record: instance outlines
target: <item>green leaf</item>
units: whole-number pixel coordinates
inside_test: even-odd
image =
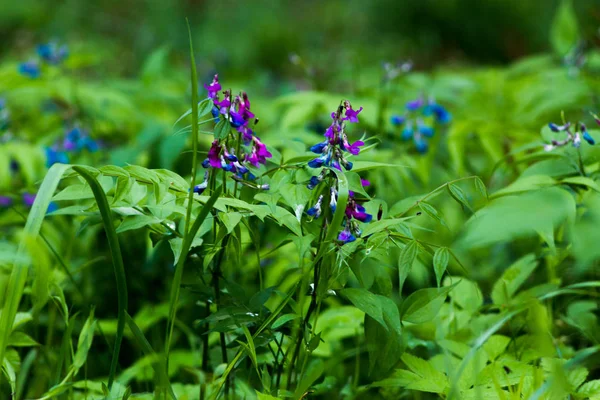
[[[597,192],[600,192],[600,187],[597,182],[590,178],[581,176],[576,176],[574,177],[569,177],[562,179],[561,183],[564,183],[584,186],[594,190]]]
[[[73,359],[73,366],[75,369],[75,371],[79,370],[85,363],[87,359],[88,353],[91,347],[96,327],[96,321],[94,318],[94,311],[93,308],[81,331],[78,339],[77,350]]]
[[[155,353],[150,344],[138,326],[129,314],[126,312],[126,321],[136,340],[136,341],[141,347],[146,356],[153,356]],[[159,386],[166,387],[172,399],[177,399],[170,384],[165,363],[163,357],[162,361],[157,361],[152,364],[155,373],[158,377],[158,382]]]
[[[550,40],[555,52],[560,56],[565,56],[576,45],[579,38],[578,24],[572,0],[562,0],[560,5],[557,10],[552,23],[550,35]]]
[[[406,365],[418,378],[410,381],[405,387],[408,389],[434,393],[445,393],[449,385],[447,376],[435,369],[433,365],[429,362],[406,353],[401,358]]]
[[[463,190],[458,186],[454,184],[451,184],[447,186],[447,187],[450,194],[463,208],[472,211],[465,194]]]
[[[475,213],[464,226],[464,233],[459,241],[459,247],[470,249],[480,248],[496,243],[505,243],[518,238],[537,236],[539,232],[544,232],[555,229],[565,222],[575,220],[576,204],[573,196],[567,191],[557,187],[552,187],[511,196],[507,196],[492,200],[488,205]]]
[[[36,196],[34,203],[28,216],[26,224],[23,230],[23,238],[20,242],[15,260],[3,297],[4,301],[0,300],[3,307],[0,316],[0,360],[4,359],[6,346],[8,342],[21,300],[27,278],[28,268],[28,264],[25,263],[26,258],[27,241],[38,236],[45,216],[52,197],[64,173],[71,166],[62,164],[54,164],[49,170]]]
[[[448,294],[457,284],[448,287],[420,289],[416,291],[407,297],[402,304],[401,311],[400,313],[403,321],[418,324],[430,321],[430,320],[434,319],[445,301]]]
[[[444,226],[446,226],[439,213],[435,207],[434,207],[430,204],[420,200],[419,204],[419,208],[426,214]]]
[[[153,216],[144,215],[127,216],[121,223],[116,230],[117,233],[121,233],[126,231],[139,229],[149,225],[160,224],[161,220]]]
[[[270,329],[275,330],[288,322],[293,320],[299,318],[299,314],[285,314],[281,316],[273,323],[273,324]]]
[[[477,191],[487,200],[488,198],[488,194],[487,189],[483,181],[478,177],[477,176],[474,180],[474,183]]]
[[[437,286],[440,288],[441,280],[445,272],[448,265],[450,256],[448,248],[444,247],[439,247],[435,252],[433,258],[433,262],[434,270],[436,278]]]
[[[412,240],[406,243],[400,254],[398,263],[399,281],[399,293],[402,293],[403,286],[411,270],[418,253],[418,242]]]
[[[384,219],[379,221],[375,221],[368,224],[363,231],[362,234],[363,237],[366,237],[375,233],[380,232],[385,230],[399,225],[403,223],[407,218],[395,218],[393,219]]]
[[[341,294],[348,298],[354,306],[368,315],[380,324],[387,329],[387,325],[383,318],[382,307],[381,303],[377,295],[374,294],[365,289],[359,288],[348,288],[342,290]]]
[[[225,118],[221,118],[221,120],[215,125],[214,132],[214,138],[218,140],[225,139],[228,135],[230,133],[231,127],[230,123]]]
[[[491,297],[494,303],[498,305],[505,305],[509,303],[515,293],[534,271],[538,264],[534,254],[528,254],[515,262],[507,269],[504,272],[494,285],[491,293]]]
[[[475,313],[483,304],[483,296],[477,284],[476,283],[465,278],[461,278],[461,280],[455,283],[456,288],[450,294],[451,298],[463,309],[471,313]],[[450,285],[451,279],[446,277],[445,285]]]
[[[25,347],[38,346],[39,344],[35,340],[25,333],[18,331],[14,331],[11,335],[9,339],[8,346],[19,347]]]
[[[117,287],[118,319],[118,325],[114,345],[110,369],[108,379],[108,387],[111,388],[115,378],[119,354],[123,336],[123,332],[125,324],[125,313],[128,307],[127,288],[125,270],[119,243],[113,223],[111,210],[103,189],[93,175],[86,169],[79,166],[74,166],[73,170],[81,175],[87,182],[93,191],[95,199],[101,215],[103,224],[110,249]]]

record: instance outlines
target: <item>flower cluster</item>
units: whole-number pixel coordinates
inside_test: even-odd
[[[338,195],[337,184],[335,180],[336,175],[331,172],[330,168],[335,168],[341,171],[341,166],[346,170],[352,170],[352,163],[345,158],[344,151],[353,155],[359,155],[360,147],[364,145],[364,141],[357,141],[350,144],[345,130],[347,122],[358,123],[358,115],[363,109],[354,110],[349,101],[344,101],[332,115],[332,123],[325,133],[326,140],[311,147],[311,151],[322,155],[312,160],[307,164],[312,168],[325,167],[318,176],[312,176],[307,186],[311,190],[316,188],[327,176],[332,176],[332,185],[325,193],[329,195],[329,206],[334,213],[337,206]],[[354,192],[350,191],[345,211],[344,228],[338,235],[338,240],[343,243],[354,242],[361,233],[358,222],[370,222],[372,217],[359,202]],[[320,194],[314,206],[307,210],[307,214],[315,219],[321,216],[323,208],[324,194]],[[368,180],[361,180],[362,186],[370,186]]]
[[[221,169],[233,173],[232,179],[243,183],[257,179],[248,169],[249,164],[255,167],[266,164],[267,159],[273,157],[265,145],[255,134],[250,126],[251,120],[255,126],[258,121],[250,109],[250,102],[245,91],[232,100],[231,90],[222,91],[224,98],[220,101],[219,92],[223,89],[218,79],[218,75],[215,75],[212,82],[204,86],[208,93],[208,97],[213,103],[212,114],[216,122],[224,118],[231,126],[237,130],[245,148],[240,147],[240,154],[236,154],[234,147],[228,149],[223,140],[215,139],[212,143],[207,157],[201,165],[205,168]],[[204,182],[194,187],[194,192],[201,193],[207,188],[208,177],[206,173]],[[269,190],[268,185],[249,185],[258,189]]]
[[[48,167],[56,163],[69,163],[69,153],[78,153],[84,150],[86,150],[92,153],[97,151],[99,148],[98,142],[91,138],[86,130],[82,129],[76,126],[67,130],[61,143],[57,143],[50,147],[46,147],[46,163]]]
[[[360,151],[360,147],[364,145],[364,142],[360,140],[350,144],[345,130],[346,126],[346,122],[354,123],[358,123],[358,115],[363,109],[354,110],[348,101],[344,101],[338,108],[337,111],[331,114],[332,119],[332,123],[326,130],[324,135],[326,139],[322,142],[316,144],[309,149],[314,153],[320,154],[320,156],[308,162],[308,166],[312,168],[331,167],[341,170],[342,165],[345,170],[351,170],[353,166],[352,162],[348,161],[345,156],[345,152],[354,155],[358,155]],[[323,169],[319,175],[311,178],[307,186],[311,190],[323,181],[328,172],[328,169]]]
[[[37,60],[32,60],[25,62],[19,64],[18,70],[23,75],[33,79],[38,78],[41,74],[41,67],[42,63],[50,65],[58,65],[64,61],[69,55],[68,47],[65,45],[60,45],[54,42],[38,45],[37,54],[41,62]]]
[[[570,122],[566,122],[562,125],[558,125],[554,123],[549,123],[548,125],[551,130],[556,133],[563,133],[565,137],[563,140],[559,140],[553,139],[550,144],[544,145],[544,151],[551,151],[559,147],[562,147],[570,143],[576,148],[580,147],[582,138],[590,145],[594,145],[595,141],[589,133],[584,123],[581,122],[575,123],[574,128]],[[600,124],[600,120],[594,115],[597,123]]]
[[[406,111],[404,115],[394,115],[391,120],[392,124],[403,127],[401,136],[402,140],[407,141],[411,139],[414,141],[416,149],[419,153],[426,153],[428,149],[428,145],[427,138],[432,138],[435,132],[432,122],[440,124],[446,124],[450,122],[451,118],[451,114],[441,105],[430,99],[426,102],[422,97],[415,100],[407,102],[405,106]]]

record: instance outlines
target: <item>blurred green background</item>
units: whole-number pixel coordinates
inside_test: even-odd
[[[187,47],[186,16],[190,20],[196,40],[199,63],[207,70],[213,69],[246,77],[267,71],[273,79],[296,76],[298,71],[289,60],[289,53],[297,53],[317,68],[316,74],[330,74],[350,65],[358,68],[366,63],[412,59],[419,68],[428,68],[441,62],[506,63],[523,56],[548,50],[551,23],[558,4],[558,0],[430,0],[408,1],[385,0],[359,1],[355,0],[295,1],[256,0],[249,2],[226,0],[115,0],[93,1],[65,0],[50,1],[32,0],[13,1],[3,0],[0,16],[0,54],[17,57],[39,43],[54,37],[69,43],[95,43],[95,51],[110,54],[115,61],[105,66],[117,73],[134,74],[145,57],[159,46],[167,46],[174,50],[173,57],[184,57]],[[574,0],[582,35],[589,46],[599,42],[600,0]]]

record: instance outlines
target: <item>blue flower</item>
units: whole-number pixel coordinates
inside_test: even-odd
[[[403,141],[407,141],[412,138],[414,133],[414,129],[409,125],[408,125],[403,129],[402,133],[401,138]]]
[[[69,159],[67,153],[55,149],[50,147],[46,147],[45,152],[46,150],[46,166],[49,167],[56,163],[68,164],[69,163]]]
[[[406,121],[406,117],[405,116],[401,116],[395,115],[396,116],[392,116],[391,120],[392,124],[396,125],[400,125],[404,123]]]
[[[321,204],[323,199],[323,195],[320,195],[315,205],[306,211],[308,215],[313,217],[314,218],[318,218],[321,214],[322,210],[321,208]]]
[[[307,183],[307,188],[311,190],[315,188],[321,181],[318,176],[312,176],[310,179],[308,185]]]
[[[427,141],[420,136],[415,136],[414,139],[415,146],[417,151],[422,154],[426,153],[428,150],[428,145]]]
[[[38,55],[46,62],[50,64],[58,64],[68,57],[68,48],[65,44],[59,47],[56,43],[52,42],[50,43],[38,45],[37,50]]]
[[[32,79],[35,79],[39,77],[41,72],[40,73],[40,68],[37,62],[33,61],[29,61],[29,62],[20,63],[18,69],[21,74]]]
[[[443,124],[448,124],[451,120],[451,115],[443,106],[436,103],[430,103],[424,108],[423,113],[424,116],[429,116],[433,114],[435,117],[437,122]]]
[[[328,144],[328,141],[326,141],[313,145],[310,149],[310,151],[314,153],[319,154],[323,153],[323,151]]]

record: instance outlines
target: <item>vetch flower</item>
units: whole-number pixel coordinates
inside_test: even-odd
[[[68,46],[64,45],[59,46],[56,42],[51,42],[44,44],[38,45],[37,50],[38,55],[42,58],[42,60],[49,64],[55,65],[60,63],[69,56]]]
[[[435,130],[432,123],[442,124],[440,125],[448,124],[451,120],[451,114],[441,105],[430,99],[427,102],[422,98],[406,102],[405,109],[405,114],[392,116],[391,121],[393,125],[402,126],[401,138],[404,142],[413,139],[416,150],[420,153],[426,153],[429,147],[426,138],[430,138],[434,136]]]
[[[321,206],[323,199],[323,195],[320,195],[315,205],[309,209],[307,210],[307,214],[315,218],[319,218],[321,214],[322,210],[321,211]]]
[[[41,73],[41,71],[38,63],[34,61],[30,61],[26,62],[20,63],[18,69],[19,73],[23,75],[32,79],[35,79],[39,77]]]
[[[45,147],[46,159],[46,165],[49,169],[49,167],[56,163],[69,164],[69,158],[66,152],[60,150],[55,147]]]
[[[344,157],[344,152],[354,155],[358,155],[360,151],[361,146],[364,146],[364,142],[359,140],[351,144],[348,139],[346,131],[346,122],[354,123],[358,123],[358,114],[364,109],[361,106],[358,110],[354,110],[350,102],[346,100],[341,103],[336,112],[331,113],[332,123],[326,130],[324,135],[326,140],[314,145],[309,149],[314,153],[322,155],[308,162],[308,166],[312,168],[331,167],[340,170],[343,168],[349,171],[352,167],[352,163]],[[312,178],[306,187],[313,189],[323,179],[316,180]]]
[[[586,126],[583,122],[578,122],[574,125],[570,122],[565,122],[561,125],[554,123],[549,123],[548,126],[552,132],[564,134],[564,138],[561,140],[553,139],[550,144],[544,145],[544,151],[548,152],[571,143],[574,148],[580,148],[582,139],[591,145],[595,145],[595,141],[588,131]]]
[[[7,196],[0,195],[0,207],[5,208],[9,207],[13,204],[13,200],[11,197]]]
[[[356,237],[354,236],[350,230],[350,224],[346,223],[344,230],[339,233],[338,237],[338,241],[345,243],[349,243],[355,241]]]

